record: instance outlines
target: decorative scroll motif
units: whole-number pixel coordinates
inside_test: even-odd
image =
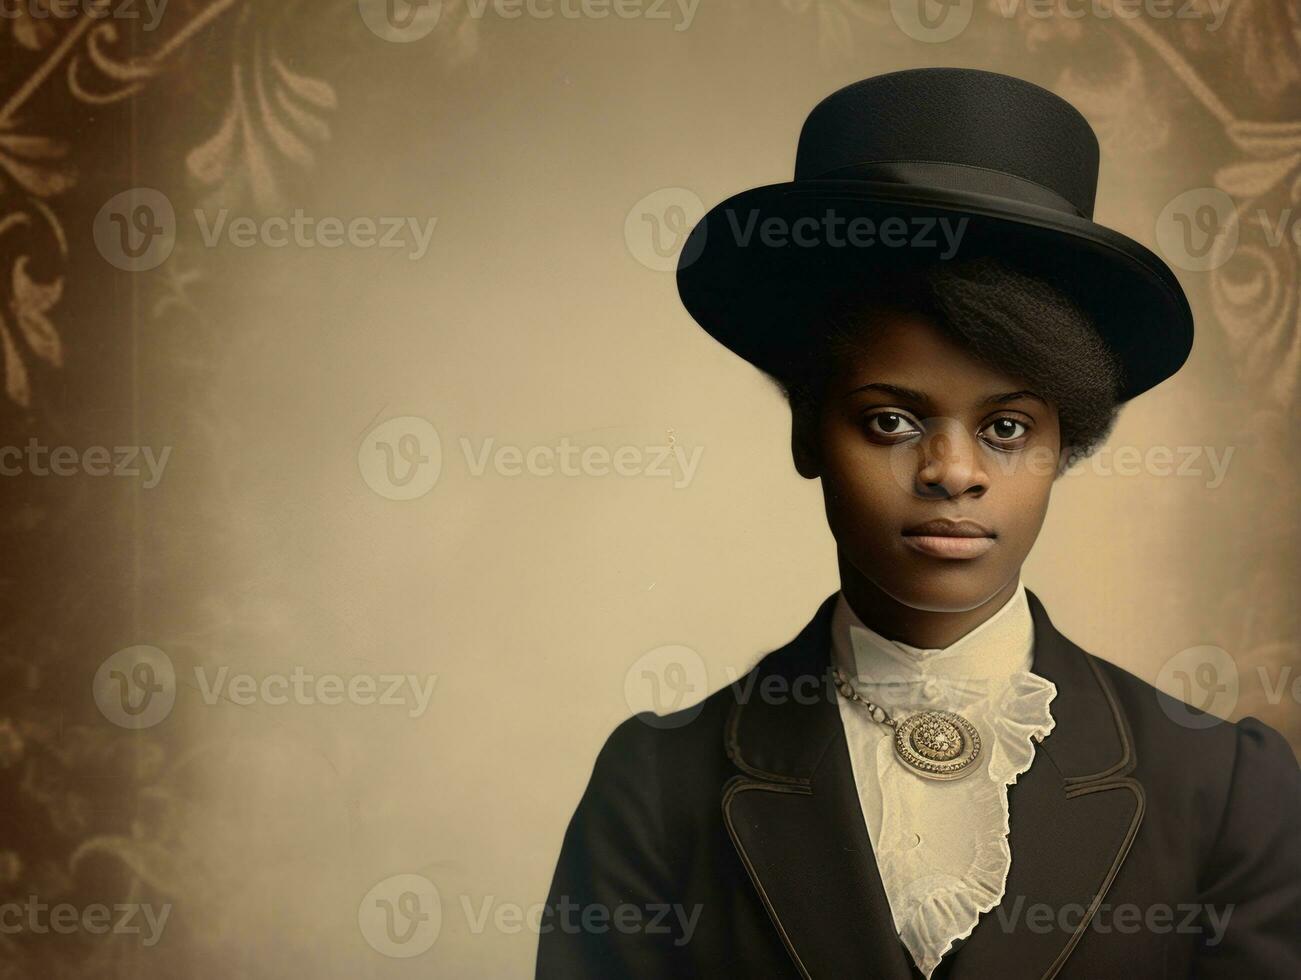
[[[189,154],[178,156],[163,188],[179,203],[204,192],[249,209],[273,207],[289,170],[308,171],[331,134],[327,120],[337,101],[331,84],[292,68],[280,49],[305,16],[350,9],[342,0],[169,0],[153,30],[143,30],[142,21],[88,16],[84,6],[72,16],[45,16],[51,0],[25,0],[0,19],[0,368],[4,389],[0,404],[8,445],[63,430],[59,377],[79,344],[92,350],[125,326],[117,317],[89,337],[74,334],[60,316],[71,282],[113,272],[77,249],[77,232],[87,232],[104,163],[86,133],[131,131],[133,114],[156,112],[168,94],[186,94],[198,69],[228,64],[229,92]],[[109,496],[90,501],[59,494],[57,486],[18,482],[4,517],[8,560],[0,632],[0,895],[5,901],[37,894],[48,900],[71,900],[104,882],[122,899],[201,893],[221,876],[183,837],[199,818],[192,797],[194,762],[170,754],[163,739],[113,740],[81,716],[80,624],[103,621],[103,611],[60,576],[85,549],[75,540],[100,518],[114,514]],[[94,944],[38,944],[0,935],[0,977],[126,976],[137,971],[129,936]],[[185,290],[202,273],[174,259],[149,280],[148,314],[198,318]],[[166,974],[169,955],[184,957],[179,951],[155,957]]]
[[[73,19],[33,17],[29,11],[46,9],[50,0],[29,0],[28,13],[0,21],[0,42],[15,51],[0,76],[0,282],[0,338],[5,398],[24,409],[32,406],[34,362],[58,369],[63,363],[65,341],[54,318],[67,276],[68,242],[58,204],[80,181],[74,147],[66,136],[42,132],[54,118],[61,132],[71,131],[92,114],[139,96],[200,38],[210,39],[221,23],[232,21],[232,90],[227,110],[210,138],[190,153],[186,161],[191,176],[225,200],[250,198],[259,208],[270,208],[278,201],[278,168],[286,164],[309,170],[316,160],[313,148],[331,138],[326,116],[336,106],[336,95],[328,83],[291,70],[276,49],[280,34],[304,8],[302,0],[261,4],[248,0],[172,0],[154,32],[127,29],[128,22],[80,14]]]
[[[1209,0],[1194,0],[1193,6],[1202,17],[1182,20],[1179,32],[1159,31],[1150,18],[1118,16],[1107,22],[1129,32],[1109,31],[1123,69],[1103,85],[1067,68],[1062,77],[1062,90],[1087,110],[1102,110],[1101,117],[1116,126],[1127,116],[1132,122],[1125,134],[1148,133],[1152,149],[1167,142],[1175,99],[1189,99],[1219,126],[1231,159],[1212,173],[1207,183],[1233,197],[1234,210],[1217,237],[1209,282],[1216,324],[1224,331],[1243,381],[1269,394],[1280,408],[1293,403],[1301,367],[1301,312],[1298,308],[1298,245],[1281,221],[1301,203],[1301,119],[1268,120],[1248,118],[1219,95],[1229,81],[1237,91],[1245,86],[1265,104],[1275,104],[1301,77],[1301,26],[1296,5],[1244,0],[1230,5],[1218,32],[1205,29],[1214,13]],[[1059,18],[1034,20],[1022,15],[1031,43],[1048,41],[1047,29],[1079,36],[1081,21]],[[1150,81],[1147,62],[1153,62],[1159,77]],[[1113,10],[1114,0],[1096,0],[1101,8]],[[1199,69],[1200,57],[1216,60]],[[988,0],[992,8],[1006,0]],[[1222,72],[1225,58],[1231,71]]]
[[[77,263],[70,264],[71,204],[97,166],[82,136],[91,117],[124,128],[163,85],[185,86],[196,59],[218,64],[230,89],[216,106],[197,105],[194,145],[178,157],[167,193],[207,206],[243,204],[267,212],[280,207],[292,176],[312,169],[330,138],[336,88],[285,54],[290,39],[303,28],[356,18],[356,0],[171,0],[156,31],[138,31],[135,22],[78,17],[68,20],[21,15],[0,20],[0,357],[4,388],[0,414],[23,421],[45,420],[51,383],[84,339],[59,319]],[[1215,318],[1243,378],[1259,391],[1281,426],[1295,400],[1301,357],[1296,243],[1271,245],[1258,217],[1301,204],[1301,121],[1295,117],[1295,92],[1301,77],[1297,4],[1267,0],[1234,0],[1219,32],[1119,18],[1107,22],[1022,18],[1016,31],[999,16],[999,43],[1017,45],[1000,63],[1097,64],[1097,58],[1061,60],[1059,44],[1101,44],[1104,72],[1062,69],[1056,87],[1088,112],[1104,139],[1153,150],[1167,145],[1184,116],[1210,121],[1225,160],[1204,181],[1234,197],[1238,248],[1207,277]],[[185,891],[178,880],[215,879],[214,894],[228,896],[240,883],[222,880],[220,862],[198,853],[204,812],[191,802],[197,754],[170,760],[156,742],[141,740],[129,758],[114,754],[95,728],[62,722],[58,669],[80,653],[58,625],[82,615],[87,600],[60,580],[44,549],[62,547],[81,530],[74,519],[26,501],[5,512],[10,563],[30,577],[22,605],[11,602],[0,622],[0,778],[14,791],[0,843],[0,894],[64,895],[80,868],[100,862],[123,869],[133,883],[169,894]],[[783,16],[811,18],[825,58],[862,55],[853,33],[895,39],[916,63],[944,61],[943,52],[920,47],[894,29],[886,0],[782,0]],[[1261,662],[1284,662],[1293,646],[1277,640],[1287,600],[1272,557],[1253,552],[1255,569],[1224,599],[1222,622],[1248,609],[1242,644]],[[172,260],[156,277],[166,296],[148,308],[156,315],[189,307],[185,289],[197,273]],[[443,57],[452,64],[477,51],[479,22],[464,15],[463,3],[444,0],[443,18],[462,18]],[[130,959],[76,963],[73,949],[58,976],[112,976],[132,971]],[[22,976],[18,943],[0,935],[0,977]],[[1280,119],[1260,118],[1220,93],[1231,91],[1288,115]],[[105,815],[125,798],[133,811],[125,826],[107,826]],[[1292,546],[1296,529],[1270,533],[1277,549]],[[45,11],[53,0],[23,0],[27,10]],[[985,0],[985,9],[1003,13],[1010,0]],[[179,827],[195,840],[178,844]],[[84,771],[104,778],[81,782]]]

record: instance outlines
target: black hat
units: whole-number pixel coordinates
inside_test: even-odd
[[[1099,160],[1098,140],[1085,118],[1065,100],[1025,80],[975,69],[930,68],[889,73],[852,84],[827,97],[808,115],[799,138],[794,181],[754,188],[729,198],[709,211],[693,230],[680,253],[676,280],[685,308],[715,339],[763,370],[775,375],[813,340],[819,300],[857,277],[880,277],[906,266],[994,255],[1049,280],[1081,306],[1123,366],[1120,400],[1130,399],[1177,372],[1189,355],[1193,333],[1192,314],[1182,289],[1168,266],[1145,246],[1092,221]]]

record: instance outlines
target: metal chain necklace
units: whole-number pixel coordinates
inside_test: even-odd
[[[935,710],[926,710],[909,716],[901,721],[892,718],[885,709],[862,697],[852,686],[837,666],[832,672],[837,689],[842,696],[863,706],[873,720],[892,729],[895,754],[902,763],[920,776],[938,780],[958,779],[972,771],[981,751],[981,739],[974,725],[961,715],[954,712]]]

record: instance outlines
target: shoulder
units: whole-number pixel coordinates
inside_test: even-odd
[[[1190,757],[1206,763],[1221,762],[1232,764],[1237,754],[1244,749],[1258,751],[1296,768],[1296,760],[1288,743],[1280,733],[1255,717],[1246,717],[1236,722],[1230,722],[1170,695],[1132,673],[1101,657],[1086,652],[1085,656],[1094,664],[1109,686],[1123,712],[1131,730],[1136,747],[1161,754],[1171,751],[1197,754]]]
[[[730,763],[725,750],[725,729],[734,698],[731,686],[716,691],[695,705],[662,716],[647,711],[624,719],[607,737],[595,761],[587,793],[589,803],[599,801],[622,809],[663,810],[678,801],[684,804],[725,781]]]
[[[1197,882],[1203,902],[1236,910],[1230,937],[1237,955],[1273,959],[1281,955],[1268,937],[1291,934],[1301,914],[1301,771],[1289,742],[1276,730],[1253,716],[1231,723],[1171,697],[1112,663],[1093,657],[1123,708],[1134,736],[1135,775],[1144,787],[1149,816],[1158,828],[1157,837],[1191,846],[1197,855]]]
[[[811,681],[821,682],[825,667],[817,658],[818,645],[809,641],[817,637],[829,618],[831,603],[829,598],[797,637],[763,655],[747,672],[695,704],[669,714],[639,713],[618,724],[606,741],[597,760],[594,778],[610,779],[621,773],[665,772],[679,783],[724,781],[736,772],[727,750],[729,727],[734,721],[739,704],[759,699],[783,700],[800,694],[799,685]]]
[[[627,718],[614,728],[606,740],[597,760],[597,769],[619,768],[628,765],[644,768],[694,759],[704,762],[716,754],[708,750],[711,743],[715,743],[719,754],[723,754],[723,729],[734,700],[733,689],[729,686],[714,692],[698,703],[668,714],[642,712]]]
[[[1086,653],[1111,691],[1122,712],[1132,740],[1137,774],[1145,787],[1194,812],[1201,812],[1217,826],[1237,803],[1252,801],[1279,814],[1301,814],[1301,772],[1290,744],[1276,729],[1250,715],[1235,722],[1225,720],[1169,695],[1126,670],[1102,658]]]

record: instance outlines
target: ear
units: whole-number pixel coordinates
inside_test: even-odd
[[[1067,473],[1074,461],[1069,450],[1065,446],[1058,451],[1056,472],[1053,479],[1054,483]]]
[[[816,438],[816,422],[815,411],[807,406],[797,407],[792,404],[792,430],[791,445],[793,462],[798,473],[807,479],[817,479],[821,474],[821,461]]]

